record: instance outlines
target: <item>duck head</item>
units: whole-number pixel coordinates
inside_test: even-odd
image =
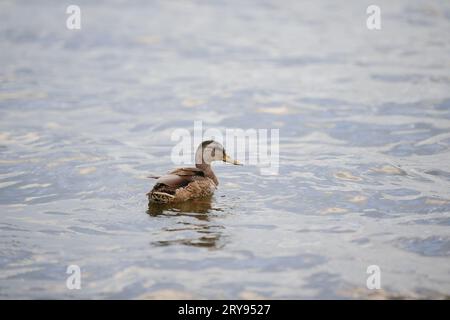
[[[227,155],[225,150],[223,146],[219,143],[213,140],[208,140],[201,143],[197,149],[195,158],[196,162],[196,166],[203,165],[210,165],[214,161],[221,161],[233,164],[234,165],[243,165],[236,160],[234,160]]]

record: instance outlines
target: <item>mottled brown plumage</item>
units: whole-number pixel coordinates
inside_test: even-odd
[[[179,168],[172,171],[167,174],[160,177],[152,177],[157,178],[156,183],[152,190],[147,194],[151,202],[162,203],[166,203],[181,202],[193,199],[211,196],[219,183],[210,165],[212,161],[219,161],[229,162],[238,165],[238,162],[230,159],[221,145],[215,141],[209,140],[202,143],[198,148],[196,154],[196,167],[188,168]]]

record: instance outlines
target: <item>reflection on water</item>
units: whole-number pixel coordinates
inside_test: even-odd
[[[219,209],[212,209],[212,197],[208,197],[179,203],[167,204],[162,204],[151,202],[149,202],[148,207],[148,214],[152,216],[165,215],[173,215],[170,213],[175,213],[175,215],[187,215],[192,214],[200,220],[209,221],[207,213],[213,210],[221,210]]]
[[[159,204],[150,202],[147,213],[152,217],[163,217],[175,219],[178,217],[184,217],[195,218],[188,221],[175,221],[173,227],[167,227],[160,230],[164,233],[167,232],[176,234],[175,239],[169,240],[160,240],[151,242],[154,245],[165,246],[173,244],[179,244],[197,247],[215,248],[216,249],[220,247],[221,230],[225,227],[221,225],[214,225],[214,219],[209,214],[210,212],[223,210],[212,207],[212,197],[207,198],[197,199],[181,203],[169,204]]]
[[[450,47],[450,6],[448,1],[378,0],[382,15],[382,30],[370,31],[365,27],[367,4],[360,0],[337,1],[162,1],[77,1],[82,11],[82,30],[72,31],[65,28],[65,3],[49,1],[0,1],[0,298],[261,298],[301,298],[448,297],[450,292]],[[145,177],[172,169],[172,133],[178,129],[191,130],[200,119],[204,128],[280,129],[280,168],[277,176],[262,176],[258,167],[214,166],[220,184],[213,198],[169,207],[149,206],[145,195],[154,184]],[[381,268],[382,291],[374,293],[366,288],[367,266],[376,264]],[[67,265],[78,264],[82,272],[82,290],[66,290]]]

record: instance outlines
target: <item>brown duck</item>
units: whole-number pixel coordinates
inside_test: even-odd
[[[167,174],[159,177],[151,177],[157,179],[155,185],[151,191],[147,193],[149,201],[157,203],[170,203],[181,202],[193,199],[211,196],[219,183],[211,167],[212,161],[221,161],[230,163],[236,165],[241,165],[238,161],[232,159],[226,154],[225,150],[221,144],[212,140],[201,142],[196,152],[195,158],[196,166],[192,167],[175,169]]]

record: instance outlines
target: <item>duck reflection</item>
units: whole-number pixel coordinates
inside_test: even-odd
[[[207,214],[211,211],[218,210],[220,211],[220,209],[212,209],[212,197],[202,199],[194,200],[171,204],[162,204],[151,202],[149,202],[148,209],[147,213],[152,216],[165,215],[182,215],[194,216],[200,220],[210,221]]]
[[[152,242],[153,245],[161,246],[180,245],[178,244],[199,247],[203,247],[213,249],[221,248],[220,239],[223,226],[214,224],[212,221],[217,212],[222,210],[218,208],[213,208],[212,203],[212,197],[208,198],[193,200],[180,203],[168,204],[149,203],[147,213],[152,217],[173,217],[174,223],[169,227],[162,228],[162,236],[172,239],[166,240],[161,240]]]

